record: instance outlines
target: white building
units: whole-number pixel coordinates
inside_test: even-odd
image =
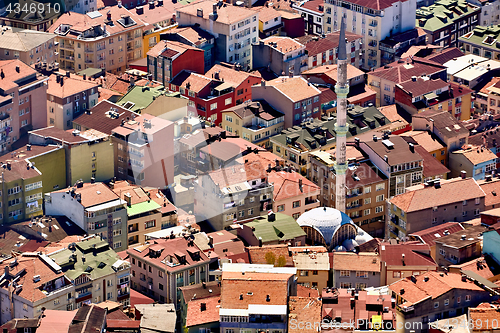
[[[325,20],[324,28],[327,33],[339,30],[341,18],[344,18],[346,25],[346,32],[356,33],[364,36],[365,51],[363,62],[363,68],[368,69],[380,67],[380,58],[381,54],[379,42],[389,36],[410,30],[415,28],[416,12],[416,0],[401,1],[395,0],[390,0],[385,2],[381,2],[366,0],[362,0],[355,3],[343,0],[325,0]]]
[[[216,60],[231,63],[238,63],[243,65],[244,70],[252,66],[251,44],[259,41],[258,16],[258,12],[242,7],[234,6],[221,2],[217,4],[209,0],[193,3],[177,10],[177,20],[180,26],[192,26],[198,23],[201,28],[211,33],[216,39]]]

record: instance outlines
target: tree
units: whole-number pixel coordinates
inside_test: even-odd
[[[285,266],[287,262],[285,257],[282,255],[280,255],[278,259],[277,266],[278,267],[283,267]]]
[[[267,263],[269,264],[273,264],[274,266],[276,259],[276,258],[273,252],[270,251],[266,253],[265,258]]]

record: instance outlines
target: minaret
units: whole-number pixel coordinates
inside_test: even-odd
[[[349,90],[347,79],[347,64],[345,30],[344,20],[342,18],[339,39],[339,47],[337,65],[337,82],[335,87],[335,91],[337,95],[337,121],[335,125],[336,139],[336,162],[335,166],[336,178],[336,204],[335,208],[340,211],[345,213],[346,208],[345,197],[346,175],[347,168],[346,159],[346,140],[347,126],[346,128],[347,97]]]

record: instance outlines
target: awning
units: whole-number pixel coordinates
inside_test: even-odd
[[[227,82],[223,82],[223,83],[216,87],[214,89],[218,91],[221,91],[232,88],[233,86],[233,85]]]
[[[426,94],[425,93],[424,98],[428,100],[433,99],[439,98],[438,97],[438,95],[433,92],[431,93]]]

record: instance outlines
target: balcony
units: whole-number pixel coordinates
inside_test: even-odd
[[[69,49],[73,50],[74,46],[74,44],[70,43],[61,43],[60,45],[59,43],[59,48],[68,49]]]
[[[131,41],[135,38],[134,37],[133,35],[127,35],[127,41]]]
[[[98,51],[105,50],[105,45],[103,46],[97,46],[96,49]]]
[[[85,63],[93,63],[93,60],[91,59],[85,59]]]
[[[79,299],[87,296],[92,295],[92,293],[91,288],[89,288],[90,290],[85,292],[79,293],[77,294],[79,295],[74,298]]]
[[[65,56],[64,59],[72,61],[74,61],[74,57],[72,56]]]
[[[137,232],[138,230],[138,226],[136,223],[135,225],[131,225],[127,228],[129,229],[128,232],[130,233]]]
[[[352,209],[361,207],[361,204],[357,204],[357,205],[346,206],[346,209]]]
[[[376,21],[371,21],[369,24],[369,26],[373,27],[377,27],[378,26],[378,22]]]
[[[134,50],[133,46],[131,46],[127,45],[127,51],[133,51]]]
[[[86,48],[84,52],[87,53],[92,53],[95,51],[93,49],[87,48]]]
[[[346,198],[351,198],[359,196],[361,193],[359,192],[351,192],[350,194],[346,194]]]
[[[43,293],[48,297],[54,295],[58,293],[65,292],[73,287],[74,286],[70,284],[68,285],[67,285],[58,289],[57,289],[50,291],[42,290]]]
[[[314,203],[319,203],[319,200],[318,199],[314,199],[306,198],[305,201],[305,205],[316,204]]]
[[[377,41],[373,40],[372,40],[367,44],[371,47],[377,47]]]

